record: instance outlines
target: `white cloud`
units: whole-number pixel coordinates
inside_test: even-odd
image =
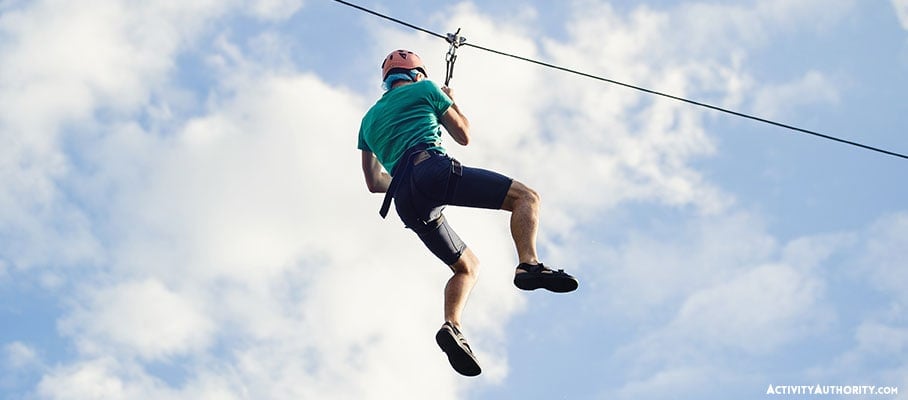
[[[901,250],[905,215],[899,213],[883,216],[865,229],[849,232],[800,237],[781,245],[762,232],[767,228],[749,219],[728,219],[729,226],[705,224],[697,231],[702,238],[683,231],[677,236],[691,238],[676,251],[658,238],[634,237],[624,250],[617,271],[605,281],[621,283],[605,289],[609,296],[597,301],[616,303],[615,310],[625,311],[628,304],[638,307],[627,312],[641,320],[634,325],[648,327],[646,333],[613,353],[614,363],[627,368],[629,378],[624,386],[609,393],[630,398],[636,397],[643,388],[655,388],[658,394],[674,389],[697,394],[705,388],[698,383],[742,385],[765,384],[765,379],[774,379],[774,372],[764,371],[756,375],[726,371],[727,365],[740,365],[749,359],[760,360],[770,359],[789,346],[827,337],[831,333],[853,338],[854,347],[846,346],[842,353],[816,357],[817,366],[804,359],[805,376],[820,380],[837,381],[859,378],[891,385],[899,385],[906,365],[891,361],[908,351],[901,287],[899,258],[892,252]],[[831,292],[841,290],[839,268],[850,273],[846,287],[854,289],[856,296],[863,296],[864,282],[869,283],[884,296],[884,309],[868,305],[855,305],[846,295]],[[640,269],[651,281],[629,278],[632,270]],[[651,267],[646,259],[657,259],[662,268]],[[684,275],[672,275],[674,268],[680,268]],[[654,298],[651,293],[676,294]],[[868,367],[883,361],[887,367]],[[849,302],[849,307],[840,307],[839,302]],[[789,376],[791,372],[778,372],[779,376]],[[614,316],[615,311],[606,311],[606,316]],[[863,254],[854,260],[850,254]],[[650,249],[647,255],[638,249]],[[717,267],[710,270],[703,264]]]
[[[874,317],[870,317],[847,330],[850,347],[821,364],[814,366],[810,371],[811,376],[818,377],[833,381],[844,381],[858,378],[869,381],[878,382],[877,386],[903,387],[907,382],[905,373],[908,369],[908,364],[904,363],[905,357],[908,352],[908,330],[903,321],[877,321]]]
[[[677,318],[669,328],[689,338],[701,341],[708,346],[715,346],[736,348],[752,353],[765,352],[799,338],[823,321],[824,316],[817,312],[817,306],[823,295],[822,281],[785,265],[764,265],[756,267],[725,283],[693,293],[681,306]]]
[[[16,341],[16,342],[9,343],[4,346],[5,360],[5,366],[14,369],[19,369],[29,367],[40,362],[40,360],[34,348],[24,343]]]
[[[318,231],[332,225],[333,218],[343,218],[340,210],[325,212],[330,199],[354,199],[357,193],[353,184],[331,186],[332,181],[358,173],[355,155],[352,151],[334,158],[327,157],[323,150],[341,151],[348,143],[340,133],[355,129],[352,97],[340,92],[333,92],[310,76],[273,78],[246,82],[213,113],[189,121],[173,140],[155,146],[160,152],[144,166],[155,172],[139,182],[129,182],[126,177],[112,176],[130,189],[114,205],[118,217],[135,223],[135,234],[153,236],[161,241],[126,240],[118,259],[134,269],[134,261],[126,259],[137,251],[148,256],[142,270],[180,269],[182,263],[189,262],[198,267],[187,273],[202,278],[223,276],[239,280],[266,282],[291,267],[306,253],[333,245],[336,233]],[[356,200],[339,200],[335,205],[356,204]],[[312,174],[331,165],[332,170],[319,175]],[[311,98],[319,98],[319,102],[306,104]],[[173,255],[176,260],[156,259]]]
[[[908,294],[905,290],[904,283],[908,281],[908,272],[905,268],[904,252],[908,245],[908,213],[901,212],[884,216],[867,229],[864,256],[858,263],[860,269],[878,289],[892,296],[899,301],[902,307],[908,307]]]
[[[729,372],[706,366],[695,366],[667,368],[644,380],[630,382],[616,391],[606,391],[600,396],[604,398],[631,399],[655,399],[662,398],[664,394],[676,394],[680,396],[692,396],[700,398],[712,398],[710,391],[714,391],[717,386],[732,385],[740,383],[729,381],[727,377]]]
[[[94,398],[125,399],[130,394],[128,389],[124,389],[124,383],[112,376],[112,371],[115,367],[104,365],[112,363],[110,359],[106,362],[88,363],[66,368],[65,375],[52,374],[43,379],[38,388],[39,393],[43,398],[64,399],[81,399]],[[135,396],[140,393],[130,393]]]
[[[633,90],[560,73],[550,87],[550,102],[539,110],[544,125],[558,140],[558,144],[543,143],[528,151],[541,154],[543,146],[555,148],[555,162],[584,177],[584,181],[561,179],[553,191],[565,195],[566,206],[605,209],[626,202],[657,202],[672,206],[692,206],[707,212],[717,212],[730,205],[730,199],[688,166],[691,161],[714,154],[713,140],[702,130],[703,114],[679,103],[645,96]],[[546,51],[556,63],[610,78],[683,96],[701,89],[699,77],[703,69],[714,69],[716,64],[707,59],[700,63],[694,63],[661,51],[670,14],[640,8],[625,20],[608,6],[601,6],[575,14],[569,43],[547,42]]]
[[[827,259],[845,239],[821,237],[817,238],[802,238],[782,247],[762,231],[761,224],[754,217],[737,216],[720,218],[721,223],[696,222],[695,226],[674,234],[689,241],[669,244],[667,239],[634,236],[614,262],[619,267],[603,281],[612,282],[604,291],[610,294],[604,301],[612,304],[614,312],[626,313],[625,318],[638,318],[640,322],[665,320],[665,327],[630,348],[653,357],[675,359],[670,355],[659,355],[672,346],[714,349],[732,348],[754,354],[767,351],[819,330],[834,317],[823,303],[825,296],[825,283],[816,274],[815,268]]]
[[[122,362],[110,357],[101,357],[56,367],[43,377],[37,386],[36,391],[39,398],[48,399],[70,400],[93,399],[129,400],[156,399],[173,399],[182,398],[176,396],[171,392],[161,387],[160,381],[142,373],[140,368],[133,364]],[[231,399],[237,397],[218,397],[212,396],[204,398],[221,399]]]
[[[908,1],[904,0],[891,0],[892,5],[900,23],[903,29],[908,30]]]
[[[767,262],[780,250],[775,238],[765,232],[765,224],[759,216],[737,213],[673,223],[655,223],[644,230],[624,232],[622,243],[614,248],[590,254],[587,263],[596,262],[611,266],[602,275],[595,277],[595,284],[602,286],[602,306],[606,312],[620,314],[623,318],[644,319],[663,314],[667,308],[674,312],[674,307],[696,292],[729,281],[747,269]]]
[[[853,0],[814,0],[794,2],[781,0],[772,0],[755,3],[731,3],[687,2],[681,5],[670,25],[679,31],[684,31],[684,35],[666,35],[665,39],[671,42],[676,51],[684,52],[705,53],[711,57],[719,54],[763,47],[769,44],[773,39],[801,31],[806,31],[812,33],[825,31],[851,14],[858,3]]]
[[[117,115],[130,115],[139,110],[161,86],[174,63],[173,54],[202,29],[205,20],[221,11],[217,2],[148,3],[127,6],[117,2],[84,2],[79,4],[55,1],[42,1],[10,6],[0,17],[0,32],[11,39],[0,44],[4,57],[0,70],[0,122],[3,166],[0,170],[0,234],[13,239],[1,241],[4,256],[15,268],[99,262],[104,253],[94,236],[89,217],[69,200],[67,184],[78,167],[66,152],[66,146],[95,135],[94,113],[107,112]]]
[[[30,376],[36,373],[40,373],[44,367],[43,363],[37,349],[33,346],[19,341],[15,341],[4,344],[0,353],[0,387],[0,393],[4,392],[11,389],[26,387],[32,383],[29,380]]]
[[[849,286],[860,287],[869,284],[871,294],[881,301],[859,306],[853,313],[854,324],[848,327],[846,333],[851,339],[849,346],[844,349],[829,362],[816,366],[812,372],[819,376],[847,379],[855,375],[855,371],[860,371],[868,380],[879,381],[881,385],[903,387],[907,382],[905,373],[908,369],[908,363],[904,362],[908,353],[908,321],[905,317],[908,304],[904,289],[904,260],[905,238],[908,233],[908,215],[904,211],[882,216],[854,236],[860,238],[854,246],[856,255],[847,259],[844,265],[848,270]]]
[[[755,113],[759,116],[766,118],[791,117],[801,107],[824,103],[833,104],[838,102],[840,96],[835,86],[822,73],[815,71],[808,71],[804,76],[797,80],[777,85],[768,85],[761,88],[756,92],[753,108]]]
[[[80,306],[75,313],[62,322],[63,330],[75,338],[82,352],[89,354],[105,353],[112,350],[124,354],[136,354],[145,360],[155,360],[204,350],[211,344],[215,326],[213,322],[190,296],[174,292],[154,279],[136,282],[128,282],[111,287],[92,290],[85,304]]]
[[[865,354],[881,356],[886,356],[896,354],[903,354],[908,352],[908,327],[895,327],[873,322],[865,322],[858,326],[855,336],[858,350]]]
[[[301,8],[303,4],[303,0],[257,0],[250,3],[247,7],[249,7],[253,14],[261,18],[276,20],[281,20],[289,18],[294,13]]]

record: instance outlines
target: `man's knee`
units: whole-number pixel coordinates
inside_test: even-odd
[[[477,256],[468,248],[466,248],[457,261],[450,266],[450,267],[454,273],[460,273],[475,276],[478,274],[479,260]]]
[[[516,208],[521,207],[530,207],[535,209],[539,207],[541,200],[540,195],[533,189],[520,182],[515,180],[512,184],[508,192],[504,206],[504,210],[512,211]]]
[[[525,185],[523,185],[526,190],[524,196],[526,202],[536,207],[541,203],[541,199],[539,194],[533,189]]]

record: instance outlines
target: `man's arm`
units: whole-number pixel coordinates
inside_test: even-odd
[[[441,123],[457,143],[465,146],[469,144],[470,138],[469,132],[470,128],[468,119],[461,113],[456,103],[453,103],[443,115],[442,118]],[[445,86],[440,89],[453,100],[453,90]]]
[[[389,174],[383,171],[382,167],[372,152],[364,150],[361,150],[362,156],[362,168],[368,189],[372,193],[383,193],[387,191],[390,184],[391,178]]]

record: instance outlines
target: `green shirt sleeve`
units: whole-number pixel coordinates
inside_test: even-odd
[[[361,123],[361,124],[358,135],[358,140],[357,149],[372,152],[371,148],[370,148],[365,140],[364,133],[364,128],[365,118]]]
[[[453,104],[453,100],[444,93],[434,81],[430,81],[432,85],[427,85],[427,98],[432,106],[436,111],[436,116],[440,121],[444,114]]]

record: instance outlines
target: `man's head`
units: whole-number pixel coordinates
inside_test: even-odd
[[[414,81],[418,81],[418,74],[422,74],[423,77],[427,76],[424,65],[420,57],[411,51],[400,49],[391,52],[384,60],[382,64],[382,79],[385,85],[386,90],[391,88],[394,82],[399,80]]]

